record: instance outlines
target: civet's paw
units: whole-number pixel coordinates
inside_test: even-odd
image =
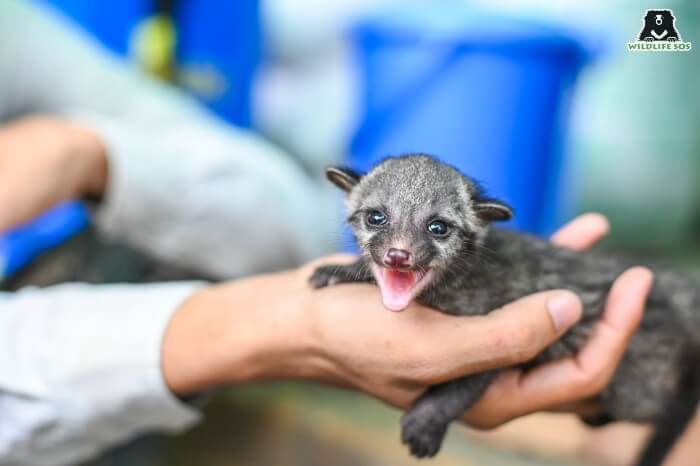
[[[412,455],[419,458],[432,457],[437,454],[440,449],[447,430],[448,424],[436,420],[432,413],[428,412],[430,407],[418,406],[405,414],[401,421],[402,433],[402,442],[408,446]]]

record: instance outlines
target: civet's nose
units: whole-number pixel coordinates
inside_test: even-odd
[[[412,256],[411,253],[405,250],[393,248],[391,248],[385,253],[384,260],[384,264],[389,267],[398,268],[410,268],[413,264]]]

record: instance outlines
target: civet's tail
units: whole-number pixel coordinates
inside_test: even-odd
[[[655,422],[655,431],[639,457],[637,466],[661,466],[664,460],[689,423],[693,419],[700,397],[700,353],[694,350],[691,354],[686,354],[685,365],[688,369],[682,378],[680,390],[675,398],[669,403],[660,419]]]

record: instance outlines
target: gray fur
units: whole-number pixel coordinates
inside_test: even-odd
[[[568,289],[578,294],[584,305],[584,317],[578,324],[531,362],[535,364],[573,355],[581,349],[601,313],[612,282],[630,265],[617,258],[592,252],[572,252],[536,238],[506,230],[488,228],[491,221],[508,217],[509,208],[498,201],[486,198],[476,183],[453,168],[423,154],[387,159],[347,188],[348,219],[363,254],[357,263],[349,266],[329,266],[318,269],[310,281],[317,287],[340,282],[374,281],[368,265],[372,262],[380,264],[383,252],[391,245],[399,244],[415,253],[417,267],[431,267],[435,278],[420,295],[417,301],[448,314],[463,315],[484,314],[531,293],[553,289]],[[679,389],[679,382],[685,370],[683,354],[700,345],[700,289],[696,283],[666,270],[655,270],[655,282],[648,300],[644,318],[610,384],[600,395],[605,418],[642,422],[657,420]],[[496,374],[492,372],[467,377],[430,388],[405,415],[402,421],[402,438],[416,457],[433,456],[439,449],[449,423],[460,416],[479,399]],[[424,225],[436,216],[452,224],[450,237],[438,240],[427,234]],[[383,228],[370,228],[363,221],[365,213],[373,209],[383,209],[391,221]]]

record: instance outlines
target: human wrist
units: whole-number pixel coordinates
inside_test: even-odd
[[[65,137],[64,152],[68,157],[72,158],[72,162],[78,169],[79,176],[76,191],[77,196],[101,197],[105,190],[108,174],[108,164],[106,150],[102,141],[96,133],[88,129],[70,122],[61,122]]]
[[[163,338],[162,349],[162,370],[165,383],[174,394],[183,397],[195,394],[214,387],[220,383],[222,368],[225,364],[221,348],[224,344],[226,324],[224,313],[217,307],[210,305],[208,288],[194,293],[175,310]]]
[[[228,355],[227,382],[239,383],[286,379],[320,380],[327,366],[326,360],[322,356],[316,334],[315,297],[304,279],[300,284],[296,271],[291,271],[254,277],[213,288],[211,295],[215,303],[225,302],[229,310]]]
[[[102,141],[97,133],[68,119],[40,114],[25,117],[4,127],[9,131],[13,131],[29,138],[41,141],[50,149],[45,152],[48,158],[45,162],[50,162],[62,172],[66,194],[71,197],[80,197],[84,196],[101,197],[106,187],[108,172],[108,164],[106,150]]]
[[[185,396],[223,385],[282,379],[318,379],[320,359],[314,344],[312,328],[303,293],[279,291],[275,289],[276,276],[263,276],[207,288],[196,293],[183,303],[174,314],[163,343],[163,370],[166,383],[176,395]]]

